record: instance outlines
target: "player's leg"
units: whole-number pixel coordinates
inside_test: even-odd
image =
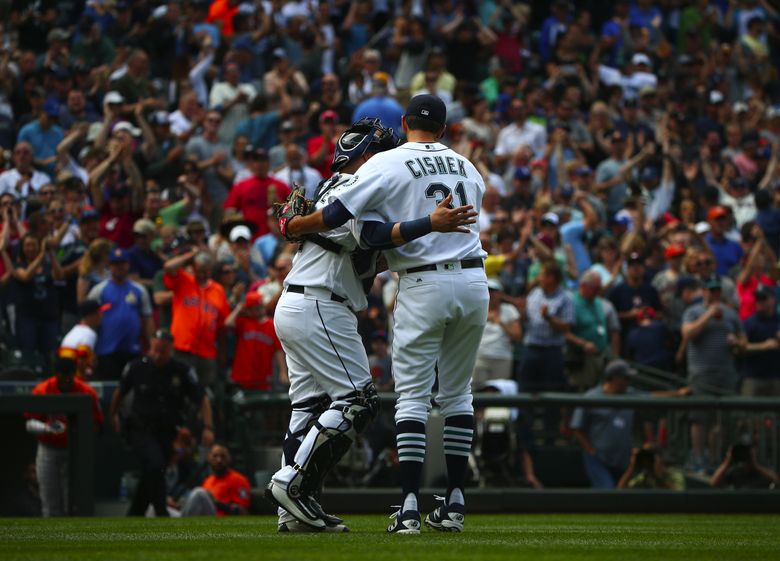
[[[319,530],[328,517],[314,499],[326,473],[346,452],[357,434],[361,432],[372,417],[378,404],[368,368],[368,362],[362,342],[357,332],[357,319],[344,304],[298,297],[294,306],[302,311],[301,321],[295,327],[297,332],[295,337],[280,337],[286,351],[295,357],[321,388],[337,401],[317,419],[296,452],[293,466],[286,466],[274,475],[270,489],[275,500],[301,522]]]
[[[395,389],[399,396],[396,406],[396,438],[400,469],[400,478],[403,501],[399,514],[387,530],[394,533],[418,533],[420,525],[418,498],[426,445],[426,422],[431,408],[430,399],[435,377],[435,365],[446,319],[446,309],[440,305],[441,290],[433,273],[424,276],[408,275],[401,277],[394,315],[393,374]]]
[[[479,275],[474,280],[462,279],[453,280],[454,301],[450,303],[453,311],[453,319],[448,324],[443,335],[438,365],[439,373],[439,388],[436,401],[445,420],[443,439],[448,481],[444,504],[426,517],[426,524],[435,529],[449,531],[462,531],[465,509],[465,480],[474,432],[474,421],[471,388],[471,375],[475,366],[477,352],[487,318],[488,296],[486,281]]]

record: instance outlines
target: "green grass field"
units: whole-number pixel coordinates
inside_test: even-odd
[[[780,560],[780,516],[670,515],[476,515],[467,517],[467,531],[461,534],[435,533],[426,529],[418,536],[389,536],[384,531],[388,518],[375,515],[346,517],[352,531],[347,534],[276,534],[275,517],[248,517],[224,519],[151,520],[139,519],[64,519],[42,520],[0,519],[0,560],[73,561],[157,561],[178,560],[239,561],[289,560],[294,561],[335,560],[342,561],[373,561],[413,559],[466,561],[507,559],[518,560],[600,560],[689,560],[693,561]]]

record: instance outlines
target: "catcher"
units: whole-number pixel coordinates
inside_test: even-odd
[[[357,327],[355,312],[367,307],[366,295],[373,282],[379,250],[398,246],[434,231],[451,232],[473,217],[461,207],[451,209],[449,196],[429,216],[402,223],[383,223],[380,219],[358,223],[354,220],[332,231],[298,240],[300,245],[275,312],[274,324],[286,356],[290,382],[291,418],[283,446],[283,467],[273,477],[265,496],[280,508],[279,531],[347,531],[340,518],[324,513],[317,498],[324,476],[343,456],[356,437],[378,413],[379,400],[371,378],[367,357]],[[378,119],[361,119],[345,131],[338,140],[332,170],[336,174],[320,184],[313,201],[308,201],[298,187],[278,209],[280,232],[286,236],[286,225],[293,216],[303,215],[327,205],[331,199],[355,184],[354,172],[374,154],[394,148],[399,142],[392,130],[382,127]]]

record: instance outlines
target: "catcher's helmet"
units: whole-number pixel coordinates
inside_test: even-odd
[[[366,152],[377,153],[395,148],[399,143],[399,139],[390,128],[383,127],[378,118],[363,118],[353,124],[341,135],[336,143],[334,159],[330,167],[331,172],[337,172],[346,165]]]

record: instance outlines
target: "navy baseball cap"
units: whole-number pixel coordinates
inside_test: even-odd
[[[616,359],[609,362],[605,368],[604,377],[607,381],[618,377],[630,378],[637,375],[638,372],[625,361],[621,359]]]
[[[641,181],[652,181],[658,179],[659,175],[659,170],[654,166],[647,166],[642,170],[641,177]]]
[[[414,97],[410,100],[405,112],[405,117],[413,116],[428,119],[442,126],[446,125],[446,118],[447,114],[444,102],[436,96],[428,94],[422,94]]]
[[[99,219],[100,215],[97,210],[92,207],[87,207],[81,212],[79,221],[82,222],[95,219]]]
[[[127,251],[121,248],[116,248],[111,251],[109,258],[109,263],[125,262],[129,261],[128,255]]]

